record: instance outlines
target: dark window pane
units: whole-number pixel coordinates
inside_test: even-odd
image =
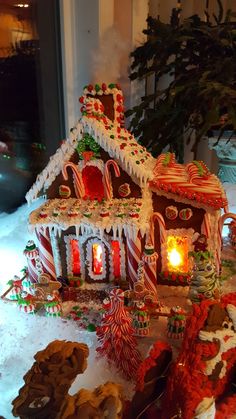
[[[47,159],[57,148],[60,140],[65,137],[62,89],[59,7],[59,2],[55,0],[25,0],[21,2],[10,0],[0,1],[0,192],[1,196],[0,205],[0,211],[7,211],[13,209],[24,201],[24,195],[34,180],[37,174],[45,166]]]

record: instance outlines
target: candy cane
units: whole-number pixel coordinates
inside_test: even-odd
[[[156,301],[158,300],[157,293],[157,287],[156,289],[157,279],[156,264],[158,256],[156,252],[154,254],[148,255],[144,254],[143,256],[144,266],[144,280],[145,288],[150,291],[151,291],[154,296]]]
[[[66,162],[63,167],[62,173],[65,180],[68,180],[68,176],[67,169],[70,167],[72,170],[73,174],[74,186],[77,199],[78,198],[83,198],[85,195],[85,191],[81,173],[78,168],[77,165],[71,162]]]
[[[186,169],[189,175],[189,181],[192,183],[202,182],[203,177],[204,179],[209,178],[210,174],[209,170],[208,169],[205,164],[201,161],[197,161],[187,164]]]
[[[236,220],[236,214],[228,212],[228,213],[223,214],[220,218],[218,224],[217,242],[216,257],[216,263],[217,271],[219,274],[221,265],[221,260],[222,242],[223,244],[222,237],[222,232],[225,220],[229,218]]]
[[[160,213],[156,212],[154,212],[152,218],[152,228],[154,232],[154,223],[157,219],[159,225],[160,237],[160,244],[162,244],[166,242],[166,227],[165,222],[163,217]]]
[[[127,243],[126,241],[127,247],[127,258],[128,270],[129,276],[133,284],[137,282],[138,280],[138,273],[139,263],[141,259],[141,237],[139,232],[135,241],[131,238],[127,238]]]
[[[201,226],[201,233],[204,234],[207,238],[207,240],[210,236],[211,230],[211,224],[209,218],[209,214],[207,213],[205,213],[203,220],[203,222]]]
[[[44,228],[40,227],[42,228],[36,230],[36,234],[39,242],[39,255],[41,259],[43,267],[43,271],[48,274],[54,279],[56,279],[56,274],[55,270],[54,261],[52,250],[51,241],[48,228]]]
[[[104,183],[105,195],[106,199],[111,200],[113,196],[113,192],[112,188],[110,172],[110,166],[113,166],[116,178],[120,176],[120,171],[119,167],[115,161],[113,160],[108,160],[105,165],[104,174]]]
[[[90,98],[86,98],[84,102],[86,111],[88,115],[100,115],[104,114],[104,106],[100,100],[98,99],[93,98],[89,97]]]
[[[39,256],[39,252],[35,244],[31,239],[27,244],[26,247],[23,252],[27,259],[29,282],[34,283],[38,282],[38,277],[42,272],[42,265]]]

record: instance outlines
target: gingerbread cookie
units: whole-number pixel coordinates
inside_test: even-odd
[[[87,366],[87,358],[89,353],[87,345],[80,343],[55,340],[48,345],[44,350],[38,352],[34,357],[36,361],[24,377],[25,385],[20,389],[18,397],[12,402],[13,406],[13,415],[22,419],[50,419],[61,418],[60,413],[66,396],[72,383],[78,374],[83,373]]]

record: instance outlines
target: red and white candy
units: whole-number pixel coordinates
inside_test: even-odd
[[[113,160],[108,160],[105,165],[104,174],[104,184],[105,196],[107,200],[111,200],[113,197],[112,183],[111,182],[110,167],[112,166],[114,170],[116,178],[120,176],[120,170],[118,164]]]
[[[192,217],[193,213],[191,209],[192,208],[184,208],[186,209],[182,209],[179,213],[179,217],[181,220],[185,220],[186,221],[190,219]]]
[[[34,303],[26,304],[28,303],[23,303],[19,305],[19,310],[28,314],[33,314],[35,313],[36,305]]]
[[[178,216],[178,211],[177,207],[173,206],[167,206],[165,210],[165,214],[166,218],[168,218],[170,220],[175,220]]]
[[[128,183],[125,183],[123,184],[119,187],[118,192],[121,197],[128,197],[126,196],[130,195],[131,191],[130,186]]]

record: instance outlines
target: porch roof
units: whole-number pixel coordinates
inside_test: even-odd
[[[56,234],[61,234],[61,232],[66,230],[70,227],[75,227],[77,235],[86,233],[90,233],[101,236],[105,233],[113,232],[113,237],[121,237],[123,231],[130,238],[135,238],[139,230],[142,236],[149,230],[152,207],[151,198],[147,196],[143,199],[132,198],[128,199],[114,199],[111,201],[102,202],[94,201],[87,201],[80,199],[73,198],[65,199],[56,199],[48,200],[30,214],[29,221],[30,227],[34,229],[46,228],[47,227]]]
[[[197,202],[199,204],[216,209],[225,208],[226,210],[228,204],[225,192],[220,181],[217,176],[211,173],[202,161],[194,161],[186,165],[177,163],[174,154],[170,153],[166,153],[159,156],[156,161],[156,165],[153,171],[153,179],[149,181],[149,185],[152,190],[158,192],[178,195],[182,198]]]

